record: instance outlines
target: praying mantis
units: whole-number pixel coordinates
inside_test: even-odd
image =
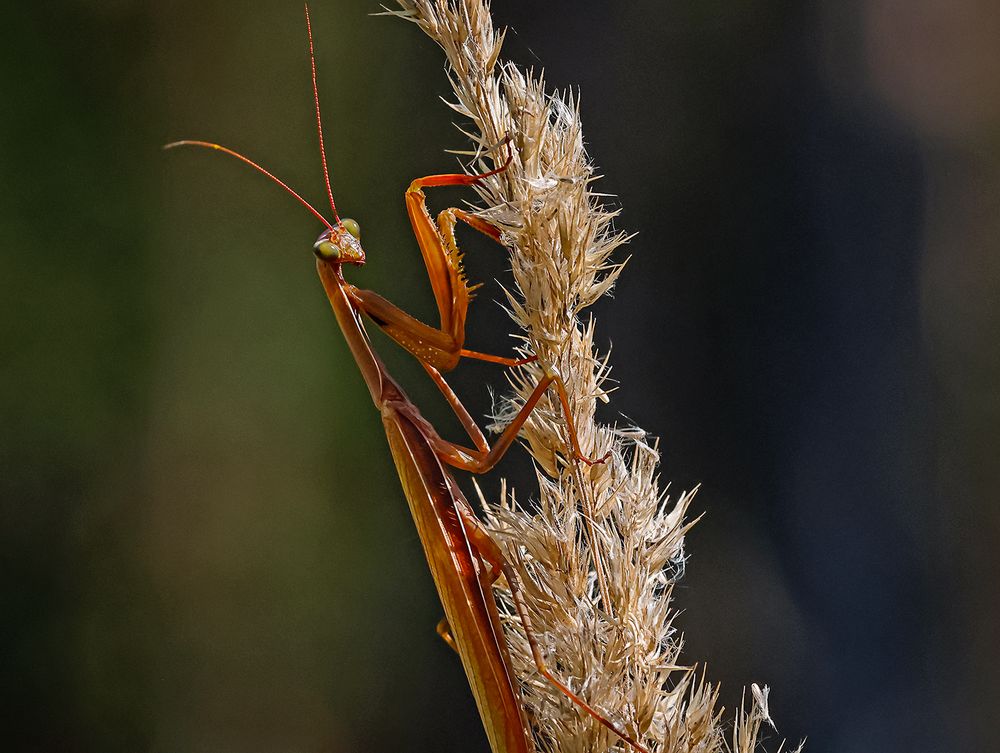
[[[477,175],[441,174],[415,179],[405,192],[405,203],[440,316],[439,328],[419,321],[378,294],[349,283],[343,275],[345,266],[361,266],[367,261],[357,221],[339,216],[333,196],[324,142],[309,8],[305,9],[319,145],[326,191],[334,219],[332,223],[288,185],[257,163],[231,149],[209,141],[185,140],[166,144],[165,148],[192,146],[220,151],[246,164],[283,188],[323,223],[325,228],[313,245],[317,270],[337,321],[383,423],[392,454],[445,615],[437,632],[460,655],[493,753],[533,753],[535,748],[512,668],[511,659],[492,586],[504,577],[538,671],[573,703],[641,753],[649,752],[631,736],[588,704],[548,669],[532,626],[518,574],[478,518],[452,475],[451,468],[482,474],[493,468],[515,441],[522,426],[548,389],[555,389],[565,417],[572,462],[603,463],[608,456],[591,460],[580,448],[564,383],[555,369],[540,363],[542,376],[527,400],[491,447],[473,418],[442,376],[466,357],[512,367],[537,362],[537,357],[511,358],[465,349],[465,324],[471,289],[464,274],[455,237],[456,223],[463,223],[503,244],[500,230],[477,215],[456,208],[444,209],[434,222],[428,210],[423,189],[442,186],[469,186],[505,171],[515,156],[511,138],[504,139],[507,159],[492,170]],[[474,446],[468,447],[443,439],[389,373],[371,344],[364,325],[365,317],[418,360],[458,418]]]

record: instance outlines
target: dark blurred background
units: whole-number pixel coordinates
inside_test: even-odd
[[[380,427],[314,276],[310,245],[320,226],[258,175],[208,152],[159,152],[159,144],[181,137],[216,139],[261,160],[318,203],[322,198],[300,3],[68,1],[8,4],[0,30],[0,389],[0,749],[25,752],[484,751],[488,749],[458,662],[432,632],[439,610]],[[635,241],[615,298],[598,305],[601,343],[612,346],[618,390],[606,421],[630,419],[662,438],[664,476],[677,491],[703,482],[693,510],[709,514],[689,538],[689,572],[677,594],[688,660],[706,661],[731,710],[750,681],[772,685],[772,713],[783,737],[809,736],[813,753],[997,750],[1000,557],[1000,4],[991,0],[686,0],[619,3],[494,0],[496,22],[513,27],[505,50],[516,62],[545,69],[550,85],[580,87],[588,145]],[[428,319],[433,305],[403,210],[402,192],[411,177],[449,169],[462,140],[438,96],[449,95],[439,52],[411,25],[370,15],[376,3],[315,1],[313,10],[334,184],[342,213],[360,219],[371,264],[352,277]],[[506,280],[502,254],[466,232],[472,278],[490,281],[470,316],[470,346],[510,348],[495,279]],[[469,364],[454,381],[480,416],[504,381],[497,369]],[[412,362],[381,347],[434,419],[447,415]],[[509,475],[526,496],[531,475],[521,452],[485,483]],[[450,190],[433,195],[434,206],[459,203],[467,194]]]

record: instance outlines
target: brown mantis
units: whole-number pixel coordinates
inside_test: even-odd
[[[241,154],[212,142],[186,140],[168,144],[166,148],[187,145],[219,150],[247,164],[285,189],[326,226],[313,246],[317,269],[340,328],[382,419],[393,457],[446,616],[437,631],[461,656],[493,753],[531,753],[534,748],[511,667],[511,660],[491,585],[502,576],[506,581],[538,671],[576,705],[642,753],[649,753],[637,741],[594,709],[549,671],[534,633],[517,574],[479,520],[449,470],[449,466],[476,473],[490,471],[512,445],[525,421],[549,388],[554,386],[565,417],[573,460],[592,464],[606,461],[587,458],[579,447],[564,383],[549,366],[521,409],[490,448],[482,432],[440,373],[455,368],[463,357],[512,366],[535,362],[536,358],[507,358],[464,349],[465,321],[471,292],[462,269],[454,232],[459,220],[501,243],[501,231],[481,218],[460,209],[445,209],[434,222],[428,211],[423,188],[472,184],[503,172],[515,156],[508,137],[506,162],[480,175],[453,174],[434,175],[414,180],[405,193],[406,208],[428,273],[441,322],[438,328],[422,323],[376,293],[353,286],[343,276],[344,265],[362,266],[366,260],[356,221],[338,216],[332,192],[323,138],[311,25],[306,7],[313,89],[325,185],[334,219],[332,223],[279,178]],[[449,404],[473,442],[470,448],[443,439],[389,374],[370,343],[362,319],[366,316],[393,340],[417,358]]]

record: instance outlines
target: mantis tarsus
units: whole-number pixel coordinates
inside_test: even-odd
[[[480,175],[454,174],[433,175],[412,181],[405,195],[407,210],[431,283],[441,322],[439,329],[420,322],[379,295],[346,282],[343,265],[363,265],[366,259],[357,222],[338,215],[331,188],[323,137],[311,27],[307,7],[306,15],[320,151],[327,193],[334,219],[332,223],[279,178],[238,152],[211,142],[188,140],[167,144],[167,148],[186,145],[215,149],[241,160],[285,189],[326,226],[313,246],[318,272],[338,322],[382,420],[400,479],[445,613],[437,631],[459,653],[494,753],[531,753],[534,748],[511,667],[511,660],[491,585],[505,577],[538,671],[580,708],[642,753],[649,753],[638,742],[579,697],[549,671],[534,635],[516,571],[509,565],[500,548],[482,526],[447,466],[478,473],[489,471],[513,444],[525,421],[549,387],[555,388],[564,413],[573,459],[591,464],[605,461],[586,458],[579,445],[564,384],[556,371],[543,365],[542,377],[521,409],[490,448],[481,430],[440,373],[455,368],[463,356],[513,367],[533,362],[536,358],[507,358],[464,349],[465,321],[471,291],[463,273],[454,233],[456,222],[462,222],[502,243],[500,231],[482,218],[459,209],[445,209],[434,222],[427,210],[424,187],[470,185],[506,170],[515,155],[508,137],[506,162]],[[443,439],[392,378],[373,349],[361,317],[366,316],[420,362],[452,408],[475,447],[470,448]]]

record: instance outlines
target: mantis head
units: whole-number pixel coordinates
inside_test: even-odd
[[[356,220],[340,217],[337,211],[332,191],[324,143],[316,74],[316,68],[308,6],[305,10],[309,42],[310,58],[318,137],[326,191],[334,221],[330,222],[313,206],[282,180],[260,165],[237,151],[213,142],[197,140],[182,140],[167,144],[162,148],[167,149],[183,146],[193,146],[220,151],[243,162],[275,183],[293,197],[326,226],[313,246],[315,253],[319,259],[332,264],[347,264],[364,265],[365,254],[360,242],[360,228]]]
[[[343,218],[336,225],[323,231],[313,246],[316,256],[321,260],[333,263],[346,263],[360,265],[365,264],[365,253],[360,242],[360,227],[355,220],[348,218]]]

